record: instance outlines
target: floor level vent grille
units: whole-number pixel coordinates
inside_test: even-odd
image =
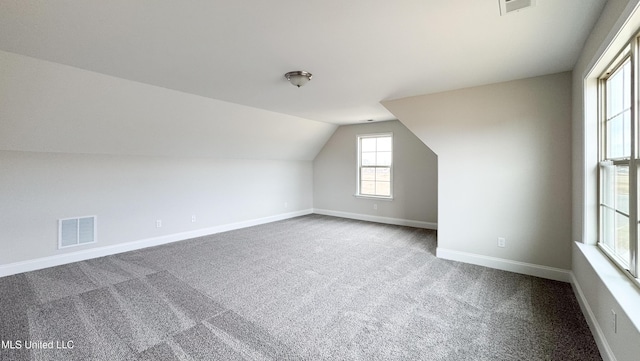
[[[96,216],[85,216],[87,217],[59,219],[58,236],[58,247],[59,249],[96,242]]]

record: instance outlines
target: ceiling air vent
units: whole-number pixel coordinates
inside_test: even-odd
[[[501,16],[503,16],[510,13],[519,11],[526,8],[531,7],[536,5],[536,0],[499,0]]]

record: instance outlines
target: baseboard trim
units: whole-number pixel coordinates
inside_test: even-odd
[[[306,215],[314,213],[312,208],[304,210],[286,213],[222,225],[184,232],[155,237],[114,245],[100,247],[30,260],[0,265],[0,277],[12,275],[80,261],[136,250],[199,237],[254,226]]]
[[[435,255],[439,258],[477,265],[523,274],[529,275],[542,278],[571,283],[571,275],[569,270],[516,261],[464,252],[447,249],[441,247],[437,247]]]
[[[617,361],[607,341],[603,331],[594,314],[584,294],[580,285],[572,271],[570,274],[572,287],[584,316],[587,322],[601,355],[604,361]]]
[[[318,214],[365,221],[396,225],[428,229],[437,230],[437,223],[402,219],[397,218],[385,217],[354,213],[321,209],[314,209],[312,213]]]

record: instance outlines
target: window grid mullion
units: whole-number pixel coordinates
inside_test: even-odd
[[[638,208],[638,116],[637,112],[638,106],[638,46],[638,36],[633,41],[631,48],[631,61],[630,92],[631,90],[630,115],[631,147],[630,151],[631,157],[629,167],[629,228],[630,232],[629,237],[629,271],[634,277],[638,278],[638,228],[639,224],[638,219],[639,215]]]

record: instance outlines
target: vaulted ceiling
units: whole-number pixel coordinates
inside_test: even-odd
[[[0,0],[0,50],[54,62],[130,80],[297,117],[338,124],[357,123],[368,119],[385,120],[394,118],[379,101],[571,70],[586,39],[606,0],[537,0],[536,6],[504,16],[500,15],[498,0],[348,0],[244,0],[224,1],[184,0],[72,0],[56,1],[34,0]],[[282,75],[290,70],[305,70],[313,73],[312,82],[299,89],[289,85]]]

